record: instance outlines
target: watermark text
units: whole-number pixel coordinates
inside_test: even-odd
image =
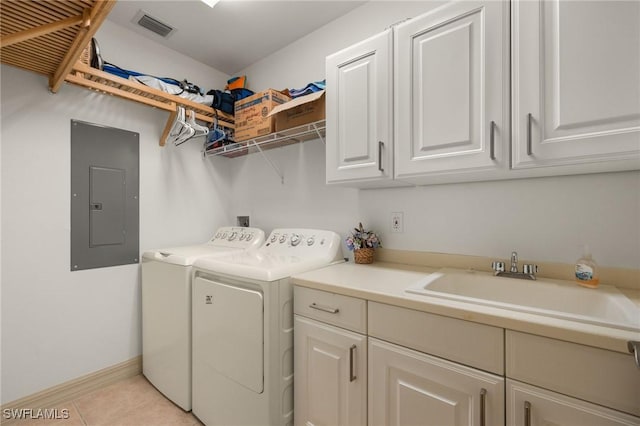
[[[38,419],[49,420],[70,419],[69,410],[65,408],[59,409],[55,408],[55,409],[40,408],[36,409],[26,408],[19,408],[13,409],[7,408],[2,410],[2,417],[5,419]]]

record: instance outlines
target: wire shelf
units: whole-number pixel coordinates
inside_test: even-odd
[[[325,120],[315,122],[277,132],[267,135],[215,148],[207,149],[205,146],[204,155],[208,157],[219,156],[231,158],[259,152],[266,150],[303,142],[308,140],[321,139],[324,143],[326,124]]]

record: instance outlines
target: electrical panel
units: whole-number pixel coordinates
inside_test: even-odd
[[[139,133],[79,121],[71,119],[71,271],[137,263],[139,259]]]

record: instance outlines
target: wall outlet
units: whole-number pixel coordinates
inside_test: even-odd
[[[249,227],[250,225],[250,217],[248,216],[237,216],[237,226],[244,227]]]
[[[396,233],[403,233],[403,212],[392,212],[391,215],[391,232]]]

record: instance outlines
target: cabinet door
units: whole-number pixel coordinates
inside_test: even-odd
[[[640,1],[565,1],[514,1],[512,6],[513,104],[513,168],[530,169],[532,174],[543,174],[545,166],[554,166],[554,173],[561,174],[623,170],[640,168],[640,24]]]
[[[393,177],[392,150],[392,72],[391,49],[392,31],[388,30],[380,34],[327,57],[326,64],[327,91],[326,98],[326,178],[328,183],[336,183],[348,181],[374,181],[389,180]]]
[[[295,315],[294,324],[294,388],[295,424],[308,426],[317,425],[366,425],[367,353],[366,336],[355,333]]]
[[[580,400],[507,379],[507,426],[542,426],[546,425],[605,426],[636,425],[640,424],[639,418]]]
[[[369,337],[369,425],[430,425],[434,426],[455,425],[504,425],[504,379],[500,377],[381,341]]]
[[[415,183],[432,183],[440,181],[462,181],[501,177],[509,167],[509,115],[508,111],[509,93],[509,2],[486,1],[482,2],[454,2],[398,26],[394,44],[395,72],[395,147],[396,177]]]

